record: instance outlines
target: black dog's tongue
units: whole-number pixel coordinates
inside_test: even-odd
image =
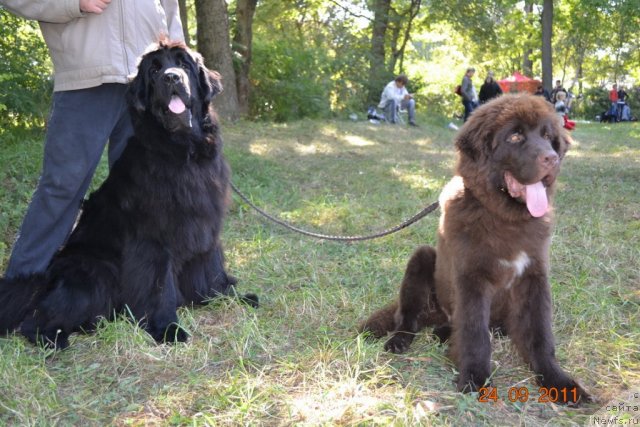
[[[184,112],[186,108],[185,104],[184,103],[178,96],[174,95],[171,99],[168,106],[169,110],[176,114],[180,114]]]

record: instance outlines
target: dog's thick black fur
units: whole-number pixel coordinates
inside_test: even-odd
[[[201,57],[181,44],[161,40],[156,49],[142,56],[137,75],[129,85],[128,94],[135,132],[120,159],[114,164],[106,182],[84,202],[82,215],[64,247],[57,253],[45,272],[25,277],[0,281],[0,332],[18,329],[31,341],[59,348],[66,348],[71,332],[92,329],[99,317],[112,318],[114,313],[127,312],[157,341],[185,341],[189,335],[178,324],[176,310],[178,306],[204,303],[214,296],[230,294],[236,281],[225,272],[220,237],[223,218],[229,198],[229,169],[223,157],[217,120],[210,104],[212,97],[221,90],[218,75],[205,68]],[[250,295],[244,298],[253,305],[257,303],[257,297]]]

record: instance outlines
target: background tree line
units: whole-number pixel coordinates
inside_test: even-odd
[[[180,0],[187,42],[203,54],[208,66],[222,73],[225,89],[216,102],[220,115],[233,120],[242,117],[265,120],[284,121],[307,117],[326,117],[352,112],[363,113],[368,105],[375,104],[385,83],[398,73],[406,73],[410,79],[410,90],[417,94],[420,109],[440,114],[451,114],[461,107],[452,89],[459,81],[467,66],[474,66],[478,71],[475,83],[478,87],[490,69],[498,79],[519,71],[528,76],[541,78],[548,90],[557,78],[576,95],[583,94],[575,103],[573,114],[590,118],[607,108],[607,89],[614,82],[624,85],[631,94],[632,109],[638,111],[639,92],[632,88],[640,77],[640,3],[636,0],[493,0],[455,0],[444,2],[429,0],[284,0],[276,2],[253,0]],[[48,105],[44,96],[50,91],[50,64],[36,24],[19,19],[0,8],[0,112],[5,122],[26,123],[43,116]]]

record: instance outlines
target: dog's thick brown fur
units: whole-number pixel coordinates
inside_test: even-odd
[[[550,202],[561,163],[571,139],[562,127],[550,104],[540,97],[521,95],[505,95],[477,109],[456,137],[456,144],[459,154],[456,177],[445,188],[440,198],[441,214],[436,250],[426,246],[418,248],[409,261],[400,290],[399,300],[372,314],[359,328],[378,338],[392,332],[384,348],[397,354],[407,350],[416,332],[428,326],[435,326],[434,332],[443,341],[450,337],[450,352],[459,372],[458,387],[459,391],[475,391],[487,383],[491,374],[490,357],[490,328],[497,328],[510,336],[519,352],[537,375],[541,386],[555,390],[569,402],[591,399],[589,394],[562,370],[555,358],[551,319],[552,310],[549,280],[549,250],[552,222]]]

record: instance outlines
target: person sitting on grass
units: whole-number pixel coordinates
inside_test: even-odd
[[[415,101],[412,94],[408,93],[406,86],[408,83],[408,79],[406,75],[400,74],[392,81],[387,84],[384,89],[381,96],[381,100],[378,107],[384,111],[385,116],[390,123],[394,124],[398,122],[398,114],[400,109],[407,110],[409,122],[409,126],[417,126],[415,122]]]

